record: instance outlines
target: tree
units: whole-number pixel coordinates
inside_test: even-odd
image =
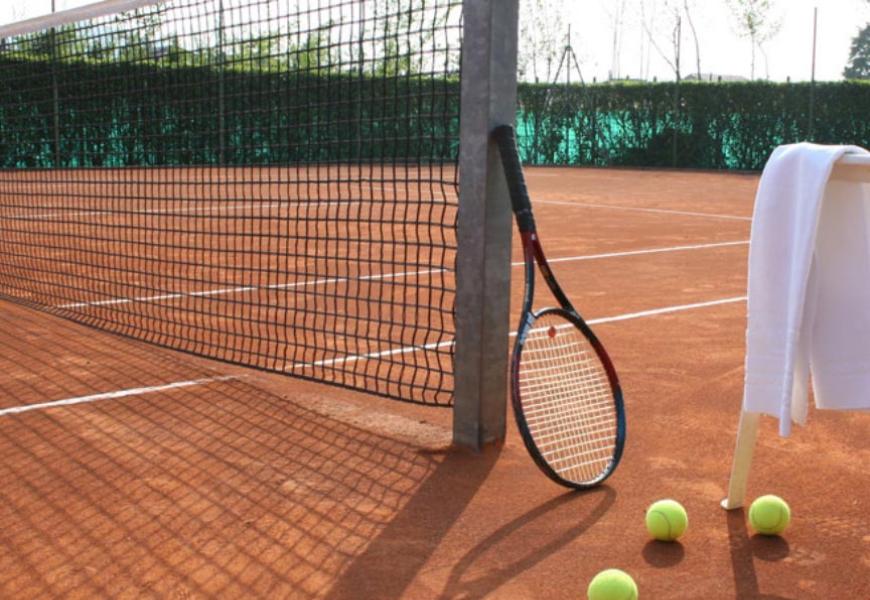
[[[650,44],[673,71],[677,80],[681,80],[681,69],[682,13],[683,9],[679,0],[664,0],[657,10],[653,3],[653,13],[649,21],[646,21],[643,2],[641,5],[642,25]],[[663,48],[664,44],[659,42],[659,38],[667,39],[671,50],[667,51]]]
[[[613,33],[613,40],[610,76],[613,80],[621,78],[621,63],[622,37],[626,10],[627,0],[604,0],[604,6],[605,10],[611,20]]]
[[[776,7],[776,0],[727,0],[727,4],[734,18],[740,37],[749,38],[751,46],[751,79],[755,79],[756,50],[761,50],[764,54],[763,45],[779,33],[782,23],[781,19],[774,14]]]
[[[362,40],[371,40],[371,43],[359,43],[354,60],[362,64],[368,63],[373,72],[388,76],[412,74],[445,68],[433,62],[440,53],[431,51],[436,35],[444,24],[452,23],[460,17],[460,9],[447,3],[431,2],[427,0],[376,0],[372,2],[347,3],[356,6],[361,12]],[[448,52],[447,60],[452,64],[458,62],[458,54]],[[341,35],[341,28],[336,28],[335,35]],[[329,52],[333,49],[328,44],[324,49]]]
[[[554,64],[559,58],[564,45],[565,26],[563,16],[563,3],[559,0],[520,0],[520,19],[518,73],[520,79],[526,80],[530,78],[536,82],[540,81],[541,74],[549,83]]]
[[[292,53],[294,57],[292,66],[307,75],[324,76],[331,70],[334,56],[333,48],[330,41],[333,29],[331,21],[328,25],[320,27],[309,32],[306,38],[299,47],[293,48]],[[383,57],[378,70],[383,74],[394,74],[397,70],[394,65],[395,49],[387,50],[388,54]]]
[[[684,11],[691,30],[694,42],[696,55],[696,71],[699,82],[702,76],[701,67],[701,57],[699,37],[692,17],[690,7],[695,4],[693,0],[684,0]]]
[[[850,53],[849,61],[843,73],[844,77],[848,79],[870,79],[870,22],[856,35],[852,42]]]

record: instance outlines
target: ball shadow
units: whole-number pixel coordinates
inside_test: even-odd
[[[771,536],[756,534],[749,539],[750,549],[753,555],[758,558],[770,562],[776,562],[782,560],[788,556],[790,551],[790,547],[787,541],[783,538],[779,536]]]
[[[647,563],[656,568],[665,568],[674,566],[683,560],[685,553],[683,545],[679,541],[669,542],[664,542],[655,540],[651,540],[643,547],[642,554]]]

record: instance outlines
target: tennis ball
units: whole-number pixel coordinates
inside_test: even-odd
[[[756,532],[765,535],[779,535],[785,530],[789,523],[791,515],[789,505],[781,498],[774,495],[767,495],[757,498],[751,505],[749,511],[749,520],[752,527]]]
[[[630,575],[618,569],[607,569],[597,574],[590,582],[587,591],[588,600],[638,600],[638,589],[636,584]]]
[[[645,520],[647,529],[653,538],[660,541],[674,541],[684,533],[688,525],[688,516],[683,506],[677,501],[670,499],[664,499],[653,503],[647,510]]]

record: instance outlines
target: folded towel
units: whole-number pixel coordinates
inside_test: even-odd
[[[780,435],[789,436],[792,420],[805,424],[809,381],[811,372],[818,406],[828,408],[870,408],[870,258],[870,200],[862,183],[827,182],[834,164],[844,153],[867,153],[856,146],[822,146],[804,143],[777,147],[765,167],[757,194],[750,242],[746,371],[743,410],[780,417]]]

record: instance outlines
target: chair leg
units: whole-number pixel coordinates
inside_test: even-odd
[[[757,437],[760,413],[741,412],[740,420],[727,497],[721,502],[721,506],[727,510],[735,509],[743,506],[746,494],[747,482],[752,460],[754,447]]]

